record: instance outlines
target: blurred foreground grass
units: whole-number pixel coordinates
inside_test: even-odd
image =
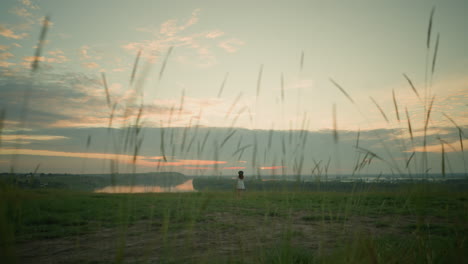
[[[462,263],[468,261],[468,193],[435,188],[429,189],[421,184],[396,191],[327,192],[249,191],[239,198],[232,192],[161,193],[145,194],[100,194],[67,190],[54,190],[40,189],[26,190],[3,185],[0,195],[0,210],[1,254],[6,262],[37,263],[115,262],[160,263],[372,263]]]

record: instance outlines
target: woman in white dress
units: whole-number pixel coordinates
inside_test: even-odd
[[[239,171],[238,173],[237,186],[237,196],[239,197],[242,191],[245,191],[244,178],[243,171]]]

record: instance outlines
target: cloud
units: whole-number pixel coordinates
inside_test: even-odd
[[[94,159],[113,160],[119,163],[128,164],[134,164],[139,166],[155,168],[158,167],[195,167],[198,169],[203,169],[203,166],[209,165],[224,164],[228,162],[224,161],[202,160],[182,160],[184,159],[168,162],[164,162],[162,156],[146,156],[138,155],[134,156],[132,155],[92,152],[80,152],[58,151],[39,149],[8,148],[2,148],[0,151],[0,155],[23,155],[36,156],[59,157],[77,158]]]
[[[297,79],[288,84],[285,88],[286,89],[310,89],[314,87],[315,83],[315,81],[311,79]]]
[[[62,50],[58,49],[55,50],[46,52],[49,54],[53,56],[63,56],[64,54],[64,52]]]
[[[435,144],[427,145],[424,149],[424,146],[416,146],[413,148],[407,151],[408,152],[425,152],[438,153],[442,153],[442,146],[439,142],[439,144]],[[444,151],[445,153],[456,152],[462,152],[460,141],[450,141],[452,142],[448,142],[444,143]],[[463,146],[467,146],[468,144],[468,139],[463,139],[462,142],[463,142]]]
[[[197,51],[198,54],[195,57],[191,56],[183,56],[181,55],[176,57],[176,61],[177,61],[182,64],[189,65],[194,65],[198,67],[205,68],[211,67],[217,64],[217,60],[215,55],[211,53],[212,52],[208,50],[202,48]]]
[[[2,52],[4,53],[0,53],[0,60],[6,60],[13,57],[15,56],[11,53],[9,52]]]
[[[246,43],[238,39],[232,38],[233,39],[226,40],[218,43],[218,46],[226,51],[226,52],[233,53],[239,50],[241,45],[242,47]]]
[[[22,39],[28,36],[28,34],[26,33],[22,33],[18,34],[14,33],[14,31],[13,30],[8,28],[4,25],[0,25],[0,36],[3,36],[7,38],[16,39]]]
[[[198,8],[193,11],[192,10],[192,15],[191,17],[186,23],[183,27],[183,29],[184,29],[193,25],[197,23],[199,19],[199,14],[201,10],[202,9]]]
[[[8,67],[13,66],[17,64],[5,61],[0,61],[0,67],[6,68],[10,68]]]
[[[173,36],[174,36],[181,31],[182,31],[197,23],[199,19],[198,15],[200,11],[200,9],[196,9],[192,12],[192,16],[187,20],[185,24],[181,25],[179,25],[178,19],[174,19],[168,20],[161,24],[159,32],[159,34],[172,37]]]
[[[5,51],[9,50],[10,47],[6,45],[0,45],[0,51]]]
[[[160,25],[157,30],[150,28],[137,28],[138,31],[151,33],[154,39],[137,42],[131,42],[121,46],[122,48],[133,53],[143,50],[142,57],[146,57],[152,61],[158,61],[167,51],[171,47],[182,50],[176,55],[176,60],[181,63],[194,65],[198,67],[210,67],[218,63],[216,57],[211,49],[212,45],[206,41],[218,38],[226,33],[219,30],[206,31],[197,33],[187,33],[187,29],[198,23],[200,9],[195,9],[189,19],[185,23],[181,23],[178,19],[167,20]],[[240,44],[239,40],[234,40],[230,47],[232,49],[236,48],[232,45]],[[190,54],[186,54],[186,50],[194,51]]]
[[[434,104],[431,112],[430,127],[437,127],[452,126],[452,122],[441,113],[447,114],[461,126],[468,125],[468,113],[466,106],[468,99],[468,94],[466,90],[468,86],[468,77],[464,75],[455,75],[448,78],[441,79],[436,81],[428,92],[428,103],[433,95],[435,95]],[[424,93],[424,82],[414,82],[414,86],[418,89],[421,99],[417,97],[405,79],[401,77],[401,83],[393,87],[399,108],[399,113],[402,123],[407,121],[405,111],[406,107],[409,113],[411,122],[414,130],[419,129],[423,129],[427,115],[424,111],[424,99],[422,98]],[[397,122],[395,114],[395,110],[392,98],[392,92],[390,89],[372,90],[373,95],[389,118],[391,122]],[[371,100],[367,100],[368,106],[369,121],[373,124],[373,128],[389,126],[384,121],[381,114],[375,106],[370,104]],[[368,94],[365,94],[366,99],[368,98]]]
[[[224,35],[225,33],[219,30],[213,30],[215,31],[211,31],[205,34],[205,36],[206,38],[211,39],[217,38]]]
[[[40,57],[33,56],[29,56],[23,57],[23,61],[26,62],[24,65],[28,67],[32,64],[30,63],[36,60],[40,62],[55,63],[63,63],[69,60],[68,59],[68,58],[63,55],[59,54],[57,55],[52,55],[52,57],[38,56]]]
[[[0,151],[0,155],[26,155],[37,156],[60,157],[78,158],[95,159],[114,160],[120,162],[129,164],[133,163],[134,159],[137,165],[148,166],[154,166],[153,162],[149,163],[144,160],[148,157],[141,156],[125,155],[121,154],[105,153],[95,153],[77,152],[55,151],[40,149],[28,149],[6,148],[2,148]],[[154,159],[157,157],[151,157]]]
[[[187,166],[185,165],[194,166],[214,165],[219,164],[225,164],[228,162],[226,161],[204,160],[180,160],[169,162],[165,162],[161,160],[158,162],[158,166],[163,166],[161,167],[170,166]]]
[[[98,64],[94,62],[84,62],[81,64],[84,68],[91,69],[95,69],[100,67],[99,64]]]
[[[24,76],[17,74],[10,76],[3,76],[0,80],[0,88],[2,92],[0,103],[7,111],[7,120],[12,121],[19,121],[22,110],[25,91],[29,90],[32,99],[25,109],[28,115],[29,125],[34,128],[39,127],[107,127],[110,123],[111,110],[108,106],[106,100],[106,94],[100,77],[81,74],[52,74],[44,73],[37,77],[34,83],[30,82],[29,75]],[[143,105],[143,120],[146,126],[160,126],[160,120],[166,120],[174,107],[173,125],[183,125],[191,118],[196,119],[201,107],[209,107],[213,104],[217,104],[216,100],[186,97],[184,107],[179,113],[180,99],[168,100],[157,100]],[[120,126],[127,125],[137,119],[140,106],[137,102],[138,96],[134,89],[124,89],[121,84],[108,82],[111,104],[117,103],[113,113],[112,126]]]
[[[161,25],[161,27],[159,33],[163,35],[170,36],[174,36],[178,31],[179,33],[179,29],[177,26],[177,20],[169,20],[165,22]]]
[[[40,62],[55,63],[60,64],[68,61],[68,58],[65,56],[63,51],[59,50],[54,50],[56,51],[50,51],[47,53],[51,56],[48,57],[42,56],[37,57],[33,56],[27,56],[23,57],[23,62],[28,62],[25,66],[29,67],[31,62],[32,62],[36,60]]]
[[[85,45],[81,47],[79,51],[82,59],[91,59],[92,57],[88,54],[89,52],[90,47],[87,45]]]
[[[25,56],[24,58],[23,56],[23,61],[28,62],[32,62],[38,60],[36,61],[42,62],[46,61],[46,58],[43,56],[35,57],[37,56]]]
[[[40,135],[29,135],[9,134],[5,134],[7,135],[2,135],[1,138],[2,143],[13,143],[28,144],[32,142],[33,141],[45,141],[56,140],[67,139],[67,137],[63,136]]]
[[[11,66],[15,65],[17,64],[13,63],[6,61],[7,60],[15,56],[12,53],[8,52],[2,52],[4,53],[0,53],[0,67],[2,67],[7,68]],[[6,45],[5,47],[7,47]]]
[[[188,166],[189,167],[184,167],[185,170],[214,170],[214,168],[212,167],[200,167],[196,166],[192,167]]]
[[[10,13],[14,14],[20,17],[27,18],[31,17],[32,15],[26,8],[16,7],[15,7],[10,10]]]
[[[82,115],[94,117],[106,107],[105,100],[105,93],[98,80],[93,79],[83,75],[63,74],[64,75],[48,74],[44,73],[37,77],[35,83],[31,84],[30,80],[26,77],[19,75],[15,75],[8,77],[3,77],[0,83],[0,88],[2,91],[2,96],[0,102],[5,108],[7,112],[7,120],[16,121],[20,119],[19,114],[22,110],[25,92],[29,90],[30,96],[35,99],[30,101],[25,110],[28,113],[29,125],[33,126],[46,127],[60,120],[76,121]],[[40,60],[46,60],[43,56]],[[29,61],[34,58],[27,58]],[[95,92],[100,90],[100,94]]]
[[[103,56],[106,54],[103,51],[98,48],[94,48],[88,45],[83,45],[78,49],[79,57],[80,60],[83,61],[82,64],[83,67],[92,69],[95,68],[99,67],[98,63],[95,61],[99,61],[103,60]],[[116,61],[119,59],[115,59],[115,57],[109,57],[109,59],[116,60]]]
[[[25,6],[31,9],[38,9],[40,8],[36,5],[30,0],[21,0],[20,2]]]
[[[247,167],[233,166],[231,167],[223,167],[224,170],[241,170],[246,168]]]
[[[341,173],[351,173],[358,159],[364,158],[366,152],[362,150],[369,150],[385,160],[385,162],[373,158],[372,164],[366,164],[365,173],[389,173],[400,170],[405,171],[406,161],[413,150],[410,143],[405,144],[390,137],[394,132],[389,129],[361,131],[359,145],[362,149],[355,148],[356,140],[356,131],[339,131],[340,137],[338,154],[333,141],[332,131],[306,131],[254,130],[238,128],[231,138],[220,148],[220,144],[230,132],[230,128],[200,127],[185,127],[143,127],[140,133],[145,136],[135,162],[138,170],[163,171],[174,171],[195,170],[202,174],[211,174],[216,168],[222,171],[243,170],[250,174],[259,170],[265,174],[273,173],[275,169],[283,171],[287,174],[294,174],[297,161],[303,157],[303,175],[310,173],[317,163],[322,172],[330,161],[328,174]],[[18,154],[27,156],[31,164],[46,160],[39,157],[51,157],[49,164],[53,164],[56,160],[51,158],[58,157],[81,158],[104,160],[114,160],[120,164],[133,164],[133,149],[127,153],[117,152],[118,156],[107,152],[110,149],[123,149],[125,134],[132,130],[128,127],[118,128],[55,128],[37,128],[24,134],[31,136],[61,136],[67,138],[44,141],[32,139],[26,150],[21,150]],[[464,171],[461,153],[453,150],[459,150],[459,141],[452,134],[443,136],[443,140],[450,144],[445,144],[446,155],[454,172]],[[440,143],[434,136],[428,139],[428,159],[433,171],[440,171]],[[257,160],[264,164],[282,164],[268,166],[254,167],[253,159],[254,151],[253,147],[243,148],[253,144],[257,146]],[[421,151],[421,139],[417,138],[414,143],[416,151]],[[88,153],[84,152],[88,135],[92,138]],[[71,171],[79,171],[81,163],[74,161]],[[162,158],[161,141],[165,144],[166,163]],[[245,150],[239,159],[248,159],[248,162],[238,163],[241,147]],[[5,143],[1,149],[11,149],[12,154],[13,145]],[[93,170],[106,172],[106,168],[90,167]],[[338,158],[340,163],[340,171],[334,169]],[[381,140],[374,135],[379,133]],[[3,164],[0,168],[9,168]],[[305,144],[302,137],[307,137]],[[468,145],[465,138],[464,145]],[[283,153],[283,139],[285,144]],[[271,135],[271,144],[268,142]]]
[[[157,99],[152,102],[151,105],[162,107],[167,111],[162,112],[163,108],[158,111],[153,111],[150,107],[149,111],[145,111],[147,119],[160,120],[168,120],[170,115],[172,117],[171,123],[171,127],[184,126],[191,120],[195,123],[202,125],[208,125],[221,120],[225,120],[225,107],[226,103],[223,99],[215,98],[203,98],[184,96],[183,101],[182,111],[180,111],[180,106],[181,98],[165,99]],[[173,112],[172,116],[170,111],[173,107]],[[160,123],[153,123],[157,126]],[[226,126],[232,123],[230,122]]]
[[[271,166],[269,167],[260,167],[261,170],[277,170],[275,169],[287,168],[284,166]]]
[[[20,20],[20,22],[15,24],[0,24],[0,35],[6,38],[18,40],[23,39],[29,36],[28,30],[30,31],[33,25],[37,23],[42,24],[44,19],[37,15],[34,11],[35,10],[39,9],[37,5],[34,4],[30,1],[25,0],[20,2],[20,6],[15,6],[10,9],[9,13],[16,15]],[[12,45],[18,45],[17,43]]]
[[[8,148],[0,149],[0,155],[27,155],[42,156],[63,157],[86,158],[95,159],[93,158],[100,159],[116,159],[120,158],[129,159],[133,159],[133,156],[125,155],[121,155],[109,153],[95,153],[75,152],[53,151],[49,150],[37,149],[20,149]]]

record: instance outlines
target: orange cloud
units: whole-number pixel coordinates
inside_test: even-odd
[[[10,13],[14,14],[21,17],[30,17],[33,15],[25,8],[14,7],[14,8],[10,10]]]
[[[3,36],[7,38],[16,39],[22,39],[29,35],[25,33],[18,34],[16,34],[10,29],[9,29],[2,25],[0,25],[0,36]]]
[[[162,35],[170,36],[170,37],[175,35],[179,32],[182,31],[198,22],[198,14],[200,10],[201,9],[195,9],[192,13],[192,15],[184,25],[178,25],[178,20],[174,19],[168,20],[161,25],[159,32]]]
[[[114,159],[119,156],[129,157],[126,155],[120,155],[104,153],[90,153],[70,152],[56,151],[44,150],[22,149],[5,148],[0,150],[0,155],[10,155],[14,154],[21,155],[27,155],[44,156],[67,157],[86,158],[109,159]]]
[[[93,153],[71,152],[56,151],[46,150],[22,149],[6,148],[2,148],[0,151],[0,155],[25,155],[38,156],[61,157],[81,158],[94,159],[98,159],[115,160],[120,162],[132,164],[134,160],[134,156],[130,155],[121,154],[103,153]],[[157,164],[153,161],[146,161],[150,159],[156,160],[164,158],[159,156],[155,157],[136,156],[135,160],[135,164],[138,165],[153,167]]]
[[[222,169],[229,170],[238,170],[247,168],[245,167],[238,167],[235,166],[231,167],[225,167]]]
[[[83,45],[85,46],[82,46],[80,50],[81,58],[84,59],[89,59],[93,58],[89,55],[89,51],[90,47],[87,45]]]
[[[199,33],[188,33],[186,30],[198,22],[200,9],[195,9],[192,13],[191,17],[181,24],[180,20],[174,19],[168,20],[161,24],[158,29],[150,28],[137,28],[138,31],[147,32],[158,37],[156,39],[139,42],[131,42],[121,47],[129,51],[135,52],[139,50],[145,50],[142,56],[147,58],[151,61],[157,61],[161,56],[157,54],[162,54],[166,53],[169,47],[179,48],[180,47],[195,50],[197,54],[187,55],[177,55],[176,60],[182,63],[195,65],[199,67],[209,67],[217,63],[216,57],[210,49],[210,46],[205,43],[206,39],[214,39],[224,35],[224,32],[217,30]]]
[[[223,161],[203,160],[179,160],[175,161],[172,161],[168,162],[158,161],[158,166],[186,166],[184,165],[193,166],[214,165],[217,164],[225,164],[228,162],[224,161]]]
[[[53,58],[49,58],[48,61],[49,62],[62,63],[66,61],[68,61],[68,59],[65,55],[63,51],[59,49],[51,51],[48,52],[48,54],[52,56],[53,56]],[[50,61],[51,60],[53,61]]]
[[[213,39],[221,36],[225,34],[224,32],[217,30],[209,32],[205,35],[206,38]]]
[[[423,152],[440,153],[442,152],[442,148],[440,143],[438,144],[429,145],[425,147],[425,150],[423,146],[417,146],[405,152]],[[443,144],[445,145],[444,150],[446,152],[461,152],[461,146],[459,141],[457,141],[447,144]],[[464,139],[463,141],[463,145],[466,146],[468,145],[468,139]]]
[[[184,169],[191,170],[213,170],[213,168],[211,167],[200,167],[195,166],[191,167],[184,167]]]
[[[235,38],[224,41],[221,42],[217,45],[221,48],[230,53],[234,53],[235,52],[241,47],[238,46],[241,46],[245,44],[246,43],[238,39],[233,39]]]
[[[50,140],[67,139],[67,137],[61,136],[38,135],[2,135],[1,138],[3,142],[10,142],[21,141],[24,143],[30,143],[30,141],[46,141]]]
[[[32,62],[36,60],[37,58],[37,61],[42,62],[46,61],[46,58],[43,56],[35,57],[37,56],[25,56],[24,58],[23,56],[23,61],[30,62]]]
[[[17,65],[15,63],[11,63],[6,61],[0,61],[0,67],[7,68],[11,66]]]
[[[99,67],[99,64],[98,64],[94,62],[85,62],[87,63],[82,63],[82,66],[88,69],[94,69]]]
[[[4,60],[8,59],[12,57],[14,57],[14,55],[12,53],[8,52],[2,52],[4,53],[0,53],[0,60]]]
[[[271,166],[269,167],[260,167],[261,170],[273,170],[278,169],[285,168],[285,166]]]
[[[23,61],[28,62],[32,62],[36,60],[40,62],[57,63],[62,63],[68,61],[68,57],[67,59],[63,54],[64,53],[56,53],[59,51],[54,51],[56,52],[51,52],[49,53],[55,57],[50,57],[38,56],[40,57],[33,56],[29,56],[23,57]]]
[[[20,2],[25,6],[31,9],[39,9],[39,7],[31,2],[30,0],[21,0]]]

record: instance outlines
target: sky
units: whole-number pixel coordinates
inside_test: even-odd
[[[467,160],[462,148],[468,146],[468,35],[467,0],[435,1],[318,1],[61,1],[5,0],[0,3],[0,101],[2,126],[0,146],[0,171],[70,173],[88,173],[174,171],[192,175],[231,175],[241,168],[248,175],[291,174],[354,174],[443,172],[466,173]],[[45,40],[40,41],[40,34],[46,28]],[[32,70],[33,62],[38,61],[38,69]]]

